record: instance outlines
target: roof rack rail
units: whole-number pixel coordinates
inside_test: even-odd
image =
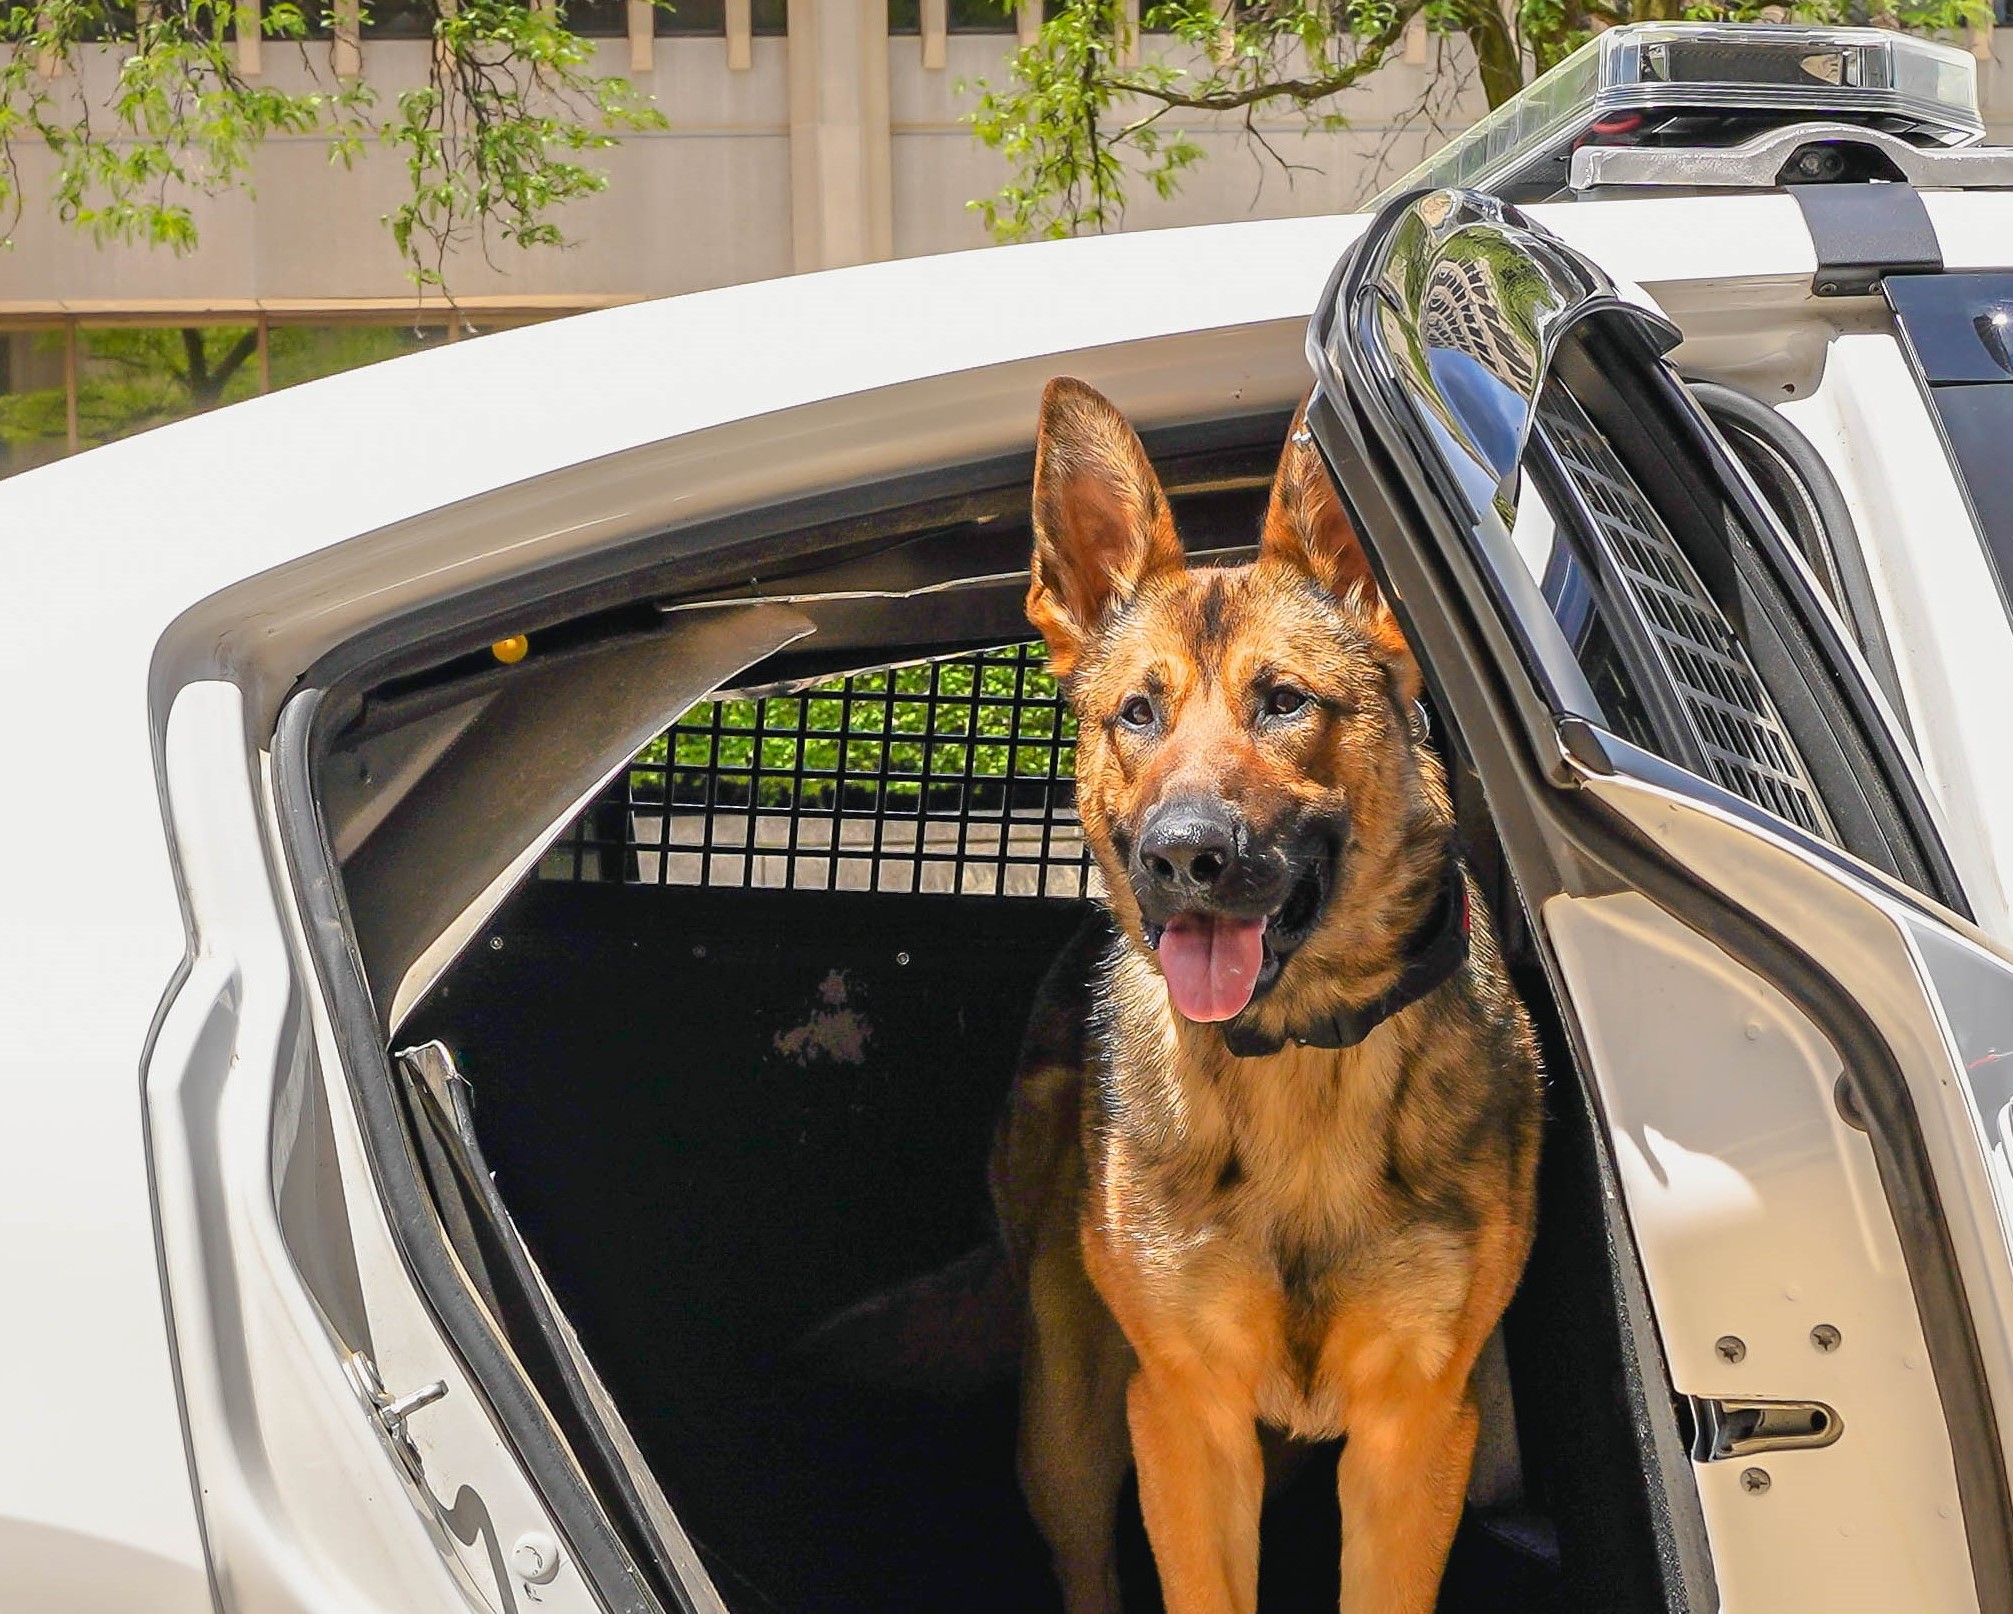
[[[1604,188],[1723,189],[1772,189],[1782,185],[1887,180],[1922,188],[1967,189],[2013,188],[2013,147],[1924,148],[1881,130],[1844,122],[1826,121],[1795,124],[1762,132],[1737,145],[1717,147],[1661,147],[1583,146],[1572,153],[1567,187],[1577,195]]]

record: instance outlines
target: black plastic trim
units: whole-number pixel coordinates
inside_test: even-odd
[[[1889,183],[1792,185],[1784,187],[1800,208],[1818,258],[1812,281],[1813,294],[1824,298],[1871,294],[1888,273],[1935,271],[1944,267],[1940,242],[1923,202],[1911,185]]]
[[[1576,487],[1548,425],[1534,432],[1523,459],[1523,469],[1554,521],[1574,534],[1570,547],[1586,578],[1592,598],[1598,602],[1598,620],[1612,640],[1618,661],[1632,674],[1632,693],[1663,752],[1704,778],[1710,767],[1677,687],[1664,670],[1648,621],[1638,606],[1630,603],[1631,589],[1622,579],[1609,543],[1601,539],[1595,516]],[[1595,723],[1612,722],[1612,714],[1589,713]]]
[[[2013,385],[2013,268],[1896,277],[1882,289],[1897,321],[1906,348],[1920,377],[1931,385]]]
[[[1805,436],[1768,404],[1734,388],[1702,380],[1686,380],[1688,389],[1729,439],[1736,434],[1780,467],[1780,476],[1809,503],[1809,517],[1823,546],[1821,559],[1804,549],[1814,568],[1834,584],[1837,604],[1897,719],[1912,739],[1912,732],[1890,644],[1856,526],[1837,483],[1823,457]]]
[[[556,1315],[544,1285],[493,1180],[473,1124],[471,1088],[447,1049],[434,1045],[394,1053],[402,1075],[398,1096],[420,1173],[440,1213],[444,1232],[477,1295],[487,1304],[597,1494],[621,1499],[614,1524],[653,1518],[652,1505],[636,1481],[623,1445],[595,1413],[595,1398],[564,1322]],[[698,1568],[696,1553],[682,1533],[676,1546],[631,1525],[624,1533],[631,1556],[649,1559],[671,1553]],[[425,1078],[428,1064],[443,1081],[438,1089]]]
[[[1383,239],[1422,198],[1416,193],[1398,198],[1382,209],[1359,245],[1340,260],[1310,322],[1308,350],[1321,382],[1309,406],[1308,421],[1332,459],[1337,441],[1348,435],[1363,452],[1371,435],[1392,446],[1383,468],[1394,481],[1388,496],[1418,507],[1439,509],[1461,523],[1459,546],[1478,598],[1494,599],[1500,607],[1475,618],[1494,650],[1529,670],[1530,679],[1505,690],[1513,704],[1509,713],[1538,747],[1548,742],[1558,710],[1598,716],[1599,706],[1527,568],[1509,548],[1506,529],[1484,535],[1469,517],[1473,507],[1452,466],[1435,450],[1434,425],[1420,418],[1372,329],[1387,305],[1382,267],[1364,247]],[[1345,416],[1327,394],[1331,380],[1340,384],[1366,419]]]
[[[1882,286],[1901,335],[1903,349],[1935,425],[1950,472],[1963,495],[2004,608],[2013,617],[2013,457],[2004,450],[2013,429],[2013,368],[2013,352],[2007,351],[2007,318],[2013,315],[2013,270],[1893,277]]]

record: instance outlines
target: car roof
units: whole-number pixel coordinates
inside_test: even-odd
[[[41,621],[74,605],[77,621],[104,620],[109,593],[129,595],[158,626],[206,593],[306,554],[574,466],[808,405],[947,375],[1306,318],[1335,260],[1368,223],[1360,216],[1258,222],[1090,238],[878,264],[629,305],[450,345],[293,388],[149,432],[0,482],[0,531]],[[1626,285],[1807,274],[1816,266],[1808,232],[1792,199],[1777,195],[1610,200],[1527,210]],[[1996,262],[2013,228],[2013,195],[1924,193],[1951,266]],[[1036,392],[994,410],[962,410],[962,442],[936,442],[940,420],[917,422],[910,440],[925,454],[993,451],[1031,433]],[[1276,403],[1241,399],[1235,367],[1122,403],[1148,423]],[[778,491],[804,492],[803,479],[771,452]],[[66,580],[96,585],[78,598]]]

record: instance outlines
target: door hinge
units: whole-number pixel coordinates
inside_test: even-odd
[[[1842,1420],[1834,1408],[1818,1401],[1739,1399],[1689,1397],[1694,1426],[1692,1457],[1700,1462],[1742,1459],[1764,1452],[1823,1448],[1836,1442],[1842,1434]]]
[[[385,1388],[374,1360],[363,1352],[352,1352],[344,1361],[344,1372],[374,1417],[399,1462],[416,1482],[422,1478],[423,1468],[421,1457],[407,1430],[406,1421],[415,1412],[444,1398],[449,1390],[445,1380],[436,1380],[402,1396],[392,1396]]]

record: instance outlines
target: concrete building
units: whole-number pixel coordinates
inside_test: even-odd
[[[37,149],[19,147],[28,198],[12,249],[0,253],[0,475],[210,404],[495,326],[638,299],[884,258],[984,247],[988,237],[967,202],[997,192],[1006,170],[960,119],[976,97],[969,81],[1002,77],[1017,39],[1039,26],[1034,4],[1010,17],[989,0],[681,0],[672,14],[641,0],[576,0],[567,10],[576,30],[595,37],[599,71],[628,75],[665,113],[669,126],[592,157],[612,176],[607,193],[561,211],[568,249],[463,251],[449,269],[460,317],[415,294],[382,220],[403,194],[406,176],[397,152],[372,150],[351,170],[332,164],[321,138],[273,137],[257,156],[255,190],[196,200],[200,247],[188,255],[93,244],[46,208],[47,164]],[[1417,32],[1402,55],[1340,101],[1348,129],[1309,134],[1293,116],[1264,118],[1258,127],[1286,165],[1257,151],[1238,125],[1187,120],[1212,157],[1188,175],[1176,198],[1135,197],[1126,229],[1351,209],[1483,110],[1460,50]],[[298,46],[240,38],[240,69],[260,80],[291,87],[361,74],[386,104],[428,76],[425,0],[381,0],[361,30],[351,0],[328,37]],[[1979,73],[1993,139],[2013,140],[2013,29]],[[96,47],[81,71],[89,94],[116,70],[116,47]]]

